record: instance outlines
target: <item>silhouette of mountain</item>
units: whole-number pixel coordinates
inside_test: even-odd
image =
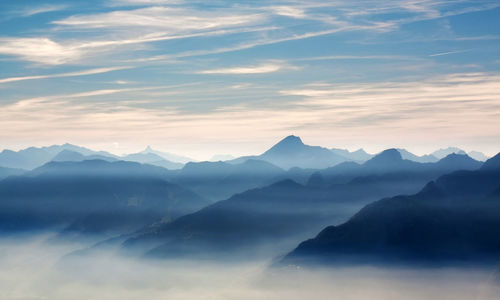
[[[186,164],[184,168],[170,175],[169,180],[180,185],[185,186],[198,193],[214,201],[225,199],[236,193],[242,192],[250,189],[267,185],[278,180],[285,172],[281,169],[268,162],[260,160],[249,159],[242,163],[236,164],[231,164],[224,162],[191,162]]]
[[[26,172],[26,170],[10,168],[0,167],[0,180],[10,176],[20,175]]]
[[[164,257],[173,256],[190,256],[194,255],[209,256],[222,253],[238,255],[244,254],[256,255],[256,249],[270,241],[275,245],[282,243],[293,237],[305,236],[326,223],[336,219],[340,211],[329,198],[325,196],[324,191],[306,187],[289,180],[285,180],[263,188],[250,190],[241,194],[237,194],[226,200],[217,202],[194,213],[180,218],[171,223],[154,228],[149,232],[142,232],[124,243],[125,249],[135,249],[148,252],[148,255]]]
[[[500,172],[500,154],[485,163],[479,171],[458,171],[442,176],[434,182],[430,182],[424,189],[412,196],[399,196],[383,199],[366,206],[345,223],[337,226],[330,226],[321,231],[315,238],[303,242],[282,261],[286,264],[304,264],[320,262],[350,263],[355,262],[375,263],[385,261],[408,263],[417,262],[438,263],[452,261],[480,261],[500,258]],[[463,156],[452,154],[451,158]]]
[[[0,166],[13,168],[17,168],[31,170],[44,164],[50,161],[60,152],[64,150],[68,150],[73,152],[77,152],[83,155],[97,155],[116,158],[117,157],[105,151],[94,151],[86,148],[73,145],[67,143],[62,145],[56,145],[38,148],[34,147],[30,147],[16,152],[11,150],[3,150],[0,154]]]
[[[474,160],[466,155],[452,154],[434,163],[419,163],[411,160],[403,159],[401,153],[396,149],[388,149],[383,151],[361,165],[353,162],[345,162],[330,168],[325,169],[320,171],[324,178],[326,183],[345,183],[357,177],[395,173],[419,174],[430,180],[446,173],[457,170],[474,170],[479,168],[482,163]]]
[[[346,160],[341,156],[337,155],[328,149],[317,146],[311,146],[305,145],[299,137],[291,135],[285,138],[261,155],[260,158],[285,169],[290,169],[291,167],[312,168],[321,169],[326,167],[335,165]]]
[[[78,152],[73,151],[69,150],[62,150],[62,151],[58,153],[55,157],[52,158],[52,161],[73,161],[78,162],[76,161],[93,160],[98,160],[113,161],[117,161],[117,159],[113,157],[110,157],[96,154],[88,155],[84,155]]]
[[[431,154],[439,159],[441,159],[448,155],[453,153],[458,154],[465,154],[467,153],[463,150],[459,148],[455,147],[447,147],[449,148],[441,149],[440,149],[431,153]]]
[[[127,242],[125,246],[140,249],[144,247],[150,249],[152,254],[160,256],[181,255],[208,255],[223,252],[238,253],[242,251],[248,254],[254,251],[256,247],[263,247],[295,240],[325,223],[345,220],[364,205],[381,198],[402,194],[410,194],[418,192],[429,180],[437,178],[450,162],[457,161],[455,168],[462,166],[477,168],[482,164],[465,156],[451,155],[441,162],[427,165],[402,159],[398,150],[391,149],[381,153],[364,166],[352,162],[340,164],[343,170],[351,168],[360,174],[367,174],[365,170],[377,170],[391,166],[394,172],[380,172],[376,175],[369,175],[356,177],[342,184],[326,184],[321,172],[314,172],[310,177],[306,187],[287,179],[263,188],[248,191],[218,202],[200,211],[181,218],[170,224],[154,228],[148,233],[143,232]],[[187,164],[184,171],[186,175],[206,173],[200,178],[206,178],[209,174],[221,178],[235,178],[228,173],[232,166],[222,162],[214,163],[204,162]],[[178,182],[204,195],[201,190],[186,182]],[[258,160],[248,160],[246,164],[250,162],[257,164],[269,164]],[[221,187],[216,180],[210,187]],[[414,167],[418,167],[418,172],[407,172]],[[248,170],[254,170],[256,166],[250,166]],[[202,184],[206,184],[206,179],[201,179]],[[360,173],[358,168],[364,168]]]
[[[433,155],[428,155],[418,156],[404,149],[397,149],[400,153],[403,159],[405,159],[413,161],[422,163],[435,162],[439,160],[438,158]]]
[[[494,171],[500,169],[500,153],[489,159],[482,165],[481,170],[488,171]]]
[[[373,157],[373,155],[369,154],[362,149],[359,149],[355,151],[351,152],[345,149],[344,149],[333,148],[329,150],[331,151],[335,154],[341,156],[345,158],[345,160],[358,162],[359,163],[364,162]]]
[[[257,156],[245,156],[227,162],[232,164],[241,163],[250,159],[266,161],[286,170],[296,167],[308,169],[321,169],[332,166],[347,160],[346,158],[331,151],[329,149],[317,146],[313,146],[305,145],[299,137],[291,135],[283,139],[261,155]]]
[[[182,165],[195,160],[192,159],[188,157],[170,153],[166,152],[157,151],[152,149],[151,146],[147,146],[146,149],[138,153],[144,154],[148,154],[150,153],[155,154],[159,156],[163,159],[174,163],[178,163],[182,164]]]
[[[159,167],[124,161],[110,162],[99,160],[88,160],[80,162],[50,162],[22,176],[10,177],[0,181],[0,219],[0,231],[42,229],[51,226],[70,224],[66,232],[101,233],[105,232],[122,233],[135,230],[159,219],[171,220],[185,214],[193,212],[207,204],[206,200],[194,193],[175,184],[167,182],[165,178],[169,171]]]
[[[150,164],[166,168],[170,170],[174,170],[182,168],[185,164],[169,161],[165,159],[159,155],[151,152],[144,153],[143,151],[138,153],[130,154],[122,157],[123,160],[137,162],[145,164]]]

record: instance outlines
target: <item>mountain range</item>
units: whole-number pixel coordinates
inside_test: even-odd
[[[208,202],[202,197],[187,189],[166,181],[165,176],[168,171],[163,168],[126,161],[109,162],[101,160],[88,160],[79,162],[51,162],[20,176],[12,176],[0,181],[0,231],[37,230],[57,226],[68,226],[66,232],[74,231],[90,233],[125,233],[160,220],[171,220],[206,206]]]
[[[282,263],[304,265],[319,263],[366,263],[375,264],[379,262],[433,264],[447,262],[487,262],[500,260],[500,153],[484,163],[480,170],[468,171],[457,171],[441,176],[437,180],[429,182],[420,192],[410,196],[399,196],[383,199],[367,205],[346,222],[340,225],[326,227],[314,238],[303,242],[283,259]]]
[[[325,181],[320,172],[313,173],[305,186],[288,179],[278,182],[265,187],[251,190],[233,196],[226,200],[220,201],[192,214],[184,216],[170,223],[159,225],[133,235],[123,244],[126,249],[132,248],[156,257],[193,256],[219,256],[223,253],[237,255],[249,255],[259,253],[258,249],[291,243],[320,229],[328,223],[344,221],[366,204],[384,197],[417,192],[425,183],[446,173],[454,166],[455,170],[467,169],[472,170],[478,169],[482,164],[465,155],[452,154],[436,163],[424,164],[403,160],[397,150],[387,150],[361,165],[356,178],[344,180],[342,184]]]
[[[57,230],[60,238],[96,236],[116,244],[120,250],[150,257],[202,257],[211,258],[248,257],[284,253],[296,247],[281,263],[304,265],[312,261],[331,262],[356,260],[363,261],[442,261],[444,257],[457,260],[496,256],[496,219],[500,218],[497,205],[500,194],[500,159],[498,155],[482,163],[458,148],[441,149],[429,155],[417,156],[404,149],[391,148],[372,156],[361,149],[353,152],[343,149],[305,145],[298,136],[288,136],[260,155],[240,157],[235,159],[197,162],[188,158],[154,150],[148,146],[144,151],[121,156],[67,144],[38,148],[33,147],[16,152],[4,150],[0,156],[0,186],[0,233],[28,232],[35,230]],[[296,245],[320,232],[316,237]],[[485,158],[475,152],[475,157]]]

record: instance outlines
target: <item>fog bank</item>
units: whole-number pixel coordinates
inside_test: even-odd
[[[35,237],[0,240],[0,299],[7,299],[140,299],[361,299],[465,299],[495,299],[500,292],[498,268],[484,269],[389,269],[362,267],[319,269],[269,269],[269,260],[240,263],[217,263],[205,261],[166,261],[144,260],[122,257],[106,252],[69,260],[60,258],[82,246],[74,244],[47,242],[50,236],[40,235]]]

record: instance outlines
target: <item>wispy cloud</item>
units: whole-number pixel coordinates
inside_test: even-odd
[[[462,53],[470,51],[471,50],[458,50],[454,51],[442,52],[429,55],[430,57],[434,57],[447,55],[454,54]]]
[[[3,128],[18,128],[15,132],[3,131],[0,138],[12,138],[12,134],[24,137],[35,134],[42,136],[53,135],[64,137],[76,134],[84,139],[99,130],[104,136],[113,136],[122,144],[130,143],[130,138],[149,140],[174,140],[181,144],[197,139],[204,140],[215,132],[224,132],[223,137],[217,135],[217,141],[242,141],[241,132],[253,132],[255,136],[246,136],[247,139],[270,138],[287,134],[291,131],[313,137],[328,137],[344,145],[362,142],[366,145],[391,145],[395,135],[403,143],[431,143],[436,146],[459,140],[465,143],[479,137],[486,139],[498,136],[500,107],[498,103],[500,75],[487,73],[467,73],[432,77],[425,80],[342,84],[326,83],[305,85],[292,89],[274,90],[274,97],[286,97],[289,101],[270,101],[255,103],[251,102],[223,105],[211,111],[183,112],[173,105],[157,107],[148,103],[140,104],[139,100],[151,98],[150,92],[163,87],[153,87],[149,89],[113,89],[29,99],[2,106],[2,117],[0,124]],[[130,102],[110,102],[105,96],[125,92]],[[178,94],[163,94],[163,102],[178,98]],[[260,98],[254,92],[258,88],[247,89],[250,97]],[[219,93],[234,92],[238,90],[218,88]],[[82,101],[91,96],[94,101]],[[205,89],[199,93],[209,93]]]
[[[84,76],[110,72],[120,70],[126,69],[130,69],[130,66],[124,66],[120,67],[98,68],[85,70],[74,72],[62,73],[58,74],[38,75],[18,77],[13,77],[0,79],[0,84],[3,83],[15,82],[20,81],[40,79],[59,78],[65,77],[69,77]]]
[[[19,57],[24,60],[34,62],[51,65],[62,64],[76,59],[82,56],[83,52],[77,48],[64,46],[45,37],[40,37],[38,38],[0,38],[0,54],[15,56]]]
[[[73,16],[53,22],[54,24],[68,26],[74,26],[80,28],[104,28],[111,29],[132,27],[135,28],[140,27],[159,28],[170,31],[172,33],[185,32],[191,30],[202,30],[252,24],[262,21],[264,15],[260,14],[243,14],[233,10],[222,10],[215,12],[206,12],[199,10],[193,10],[182,8],[156,6],[130,10],[122,10],[98,14]]]
[[[247,74],[255,74],[270,73],[275,72],[286,69],[291,70],[297,70],[299,67],[289,65],[284,63],[276,62],[272,62],[270,63],[264,63],[256,65],[248,66],[242,66],[236,67],[224,68],[205,70],[197,72],[199,74],[226,74],[230,75]]]
[[[38,6],[30,7],[20,11],[19,14],[25,17],[31,16],[39,14],[52,12],[64,10],[68,8],[68,5],[40,5],[42,6]]]

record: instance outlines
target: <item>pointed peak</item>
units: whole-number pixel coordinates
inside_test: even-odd
[[[303,144],[303,143],[300,137],[294,135],[290,135],[281,140],[278,144],[284,144],[282,143],[289,144]]]
[[[145,150],[146,151],[152,151],[153,150],[151,146],[149,145],[148,145]]]

